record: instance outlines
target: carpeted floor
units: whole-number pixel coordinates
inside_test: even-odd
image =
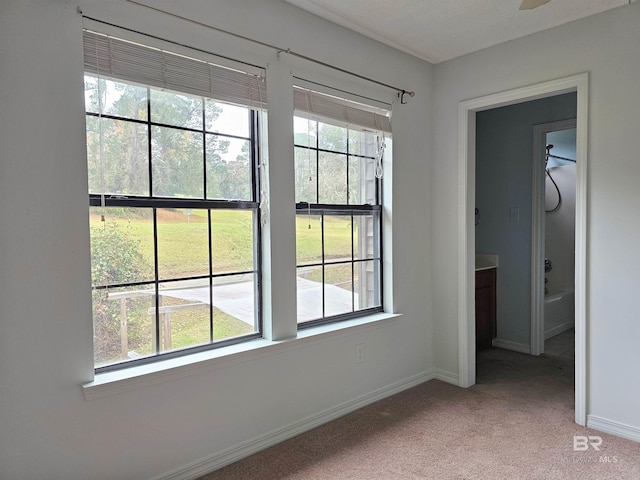
[[[283,479],[289,480],[454,479],[626,480],[640,480],[640,444],[579,426],[574,423],[573,363],[567,358],[535,357],[499,349],[490,349],[479,354],[477,369],[477,385],[465,390],[439,381],[431,381],[374,404],[210,474],[199,480],[260,480]],[[599,435],[602,439],[600,450],[574,451],[574,438],[578,436]]]

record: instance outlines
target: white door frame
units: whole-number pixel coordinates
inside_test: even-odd
[[[560,121],[535,125],[533,129],[532,192],[532,239],[531,262],[531,318],[530,351],[531,355],[540,355],[544,353],[545,338],[544,333],[544,309],[545,273],[544,269],[545,249],[545,183],[544,164],[546,140],[546,133],[576,128],[576,119],[569,119]]]
[[[572,92],[577,92],[576,133],[576,261],[575,297],[576,301],[575,394],[575,422],[581,425],[586,425],[586,282],[587,186],[588,84],[588,72],[576,75],[460,102],[458,112],[458,245],[458,336],[459,386],[468,387],[475,383],[475,288],[474,284],[475,256],[475,231],[474,222],[476,166],[475,152],[476,136],[476,112]]]

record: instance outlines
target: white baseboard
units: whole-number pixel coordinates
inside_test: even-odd
[[[459,386],[459,374],[440,369],[435,369],[435,379],[457,386]]]
[[[571,322],[566,322],[552,328],[544,332],[544,339],[546,340],[552,337],[571,329],[575,328],[575,324],[572,320]]]
[[[607,419],[593,415],[587,415],[587,427],[600,431],[638,442],[640,442],[640,428]]]
[[[294,437],[302,433],[334,420],[368,405],[423,383],[437,378],[446,381],[445,376],[450,379],[453,374],[448,373],[440,378],[442,373],[433,368],[426,371],[336,406],[317,413],[273,431],[201,459],[162,475],[155,477],[151,480],[193,480],[281,442]]]
[[[524,344],[496,338],[497,339],[493,339],[492,344],[495,347],[527,354],[531,353],[530,344]]]

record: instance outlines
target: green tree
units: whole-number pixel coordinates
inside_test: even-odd
[[[154,195],[161,196],[198,197],[204,196],[204,181],[203,164],[204,160],[203,141],[203,134],[166,127],[154,126],[151,134],[153,173],[153,187]],[[151,98],[151,120],[160,124],[198,129],[203,129],[203,98],[155,90],[150,90]]]
[[[137,281],[151,277],[152,268],[141,252],[139,242],[133,239],[126,231],[115,222],[110,222],[91,229],[92,285],[99,286]],[[94,357],[97,365],[118,358],[121,353],[121,338],[120,334],[121,304],[109,298],[109,289],[94,289],[92,294],[93,306],[94,332]],[[137,298],[125,299],[128,324],[128,340],[130,347],[135,350],[150,350],[150,319],[147,311],[150,296]]]
[[[206,158],[207,168],[207,197],[217,199],[226,199],[230,198],[227,194],[227,183],[228,179],[227,170],[227,162],[223,159],[222,155],[228,152],[230,141],[222,138],[216,135],[207,135],[207,142]]]
[[[87,142],[89,185],[89,191],[95,193],[110,193],[147,195],[149,190],[148,178],[147,127],[143,124],[112,119],[87,116]],[[89,76],[85,76],[85,98],[87,111],[122,117],[134,120],[147,120],[146,88]]]
[[[313,121],[308,123],[310,128],[308,132],[297,132],[294,138],[295,144],[300,146],[295,151],[296,200],[313,203],[335,203],[339,204],[354,203],[359,203],[361,165],[358,157],[351,157],[347,161],[347,143],[352,154],[355,144],[347,128]],[[316,162],[316,152],[305,147],[309,146],[313,149],[316,145],[316,140],[318,149],[330,152],[320,151]],[[347,183],[347,173],[350,179]],[[346,190],[349,183],[349,191]]]
[[[305,132],[296,132],[294,135],[294,144],[298,146],[294,148],[295,173],[295,198],[296,202],[300,202],[317,203],[317,166],[316,151],[311,149],[316,147],[317,137],[317,122],[304,120],[301,124],[305,130],[310,130]]]
[[[152,126],[151,131],[151,151],[153,167],[153,194],[159,196],[203,197],[204,193],[204,163],[203,134],[170,127],[183,127],[199,130],[203,128],[203,98],[152,89],[86,75],[85,80],[85,99],[87,111],[117,117],[124,120],[87,116],[87,137],[89,188],[90,193],[107,193],[141,195],[149,195],[149,132],[146,124],[137,122],[150,120],[167,126]],[[221,157],[228,152],[229,142],[218,135],[206,134],[208,180],[214,187],[208,189],[208,197],[226,198],[218,186],[229,183],[220,179],[229,178],[229,166]],[[207,101],[205,114],[207,126],[216,120],[222,111],[222,107],[214,102]]]

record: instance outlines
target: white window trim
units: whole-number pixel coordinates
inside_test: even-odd
[[[116,395],[212,370],[219,369],[284,353],[291,350],[326,341],[336,336],[355,335],[387,326],[388,322],[401,319],[402,315],[382,312],[337,323],[326,324],[300,331],[297,337],[288,340],[276,341],[258,339],[221,348],[118,370],[95,374],[94,380],[83,385],[83,392],[86,400],[90,401]]]

